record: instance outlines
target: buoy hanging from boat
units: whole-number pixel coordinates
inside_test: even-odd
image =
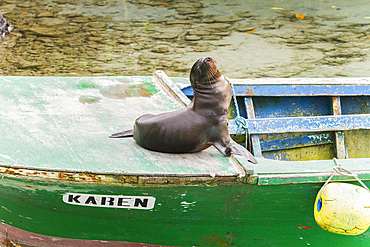
[[[323,229],[334,233],[346,235],[358,235],[363,233],[370,227],[370,189],[359,179],[358,175],[351,172],[343,167],[335,157],[333,161],[337,165],[333,167],[334,172],[329,178],[320,190],[316,198],[314,206],[314,216],[317,223]],[[329,184],[330,180],[336,175],[338,175],[354,177],[362,186],[362,187],[353,184],[334,182]]]
[[[323,229],[327,231],[345,235],[358,235],[365,232],[370,227],[370,190],[361,180],[357,175],[352,173],[346,169],[334,158],[335,167],[333,167],[334,172],[326,182],[317,195],[314,207],[314,213],[317,224]],[[336,182],[332,183],[328,183],[335,175],[350,176],[355,178],[362,186],[362,187],[353,184]]]
[[[317,196],[315,201],[314,212],[315,220],[320,227],[330,232],[346,235],[358,235],[366,231],[370,225],[370,192],[364,188],[353,184],[333,182],[323,186]]]

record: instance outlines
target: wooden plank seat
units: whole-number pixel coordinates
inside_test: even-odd
[[[233,85],[237,99],[240,115],[246,119],[242,131],[238,133],[238,126],[234,118],[230,120],[229,128],[230,134],[246,134],[251,141],[252,151],[256,157],[262,157],[262,152],[274,150],[280,150],[305,146],[333,143],[335,146],[337,159],[349,158],[346,148],[344,131],[370,129],[370,82],[369,78],[302,79],[290,78],[288,79],[229,79]],[[299,133],[308,133],[297,137],[289,137],[272,140],[261,141],[259,136],[280,133]],[[188,87],[182,90],[187,96],[192,95],[192,89]],[[231,117],[236,117],[235,109],[231,109]]]

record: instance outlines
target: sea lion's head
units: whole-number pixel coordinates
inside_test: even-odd
[[[190,81],[193,88],[195,87],[197,88],[202,87],[200,88],[207,87],[212,84],[222,75],[218,70],[216,64],[216,59],[212,57],[204,57],[206,58],[201,58],[195,62],[193,66],[192,67],[190,75]]]

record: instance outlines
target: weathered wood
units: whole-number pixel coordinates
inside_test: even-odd
[[[262,153],[261,148],[259,136],[257,135],[252,134],[251,136],[250,134],[252,145],[252,150],[255,157],[262,157]],[[244,100],[245,105],[248,119],[255,119],[255,115],[252,97],[245,97]],[[248,136],[246,136],[246,143],[248,140]]]
[[[346,154],[345,139],[344,132],[342,131],[336,131],[335,134],[336,154],[338,159],[341,159],[348,158]],[[341,115],[341,101],[339,96],[333,96],[332,99],[332,107],[333,115]]]
[[[167,93],[170,97],[171,97],[179,104],[181,108],[185,108],[191,102],[183,93],[171,80],[163,71],[155,71],[153,74],[155,80]]]
[[[248,128],[249,134],[258,134],[281,133],[306,132],[323,131],[338,131],[360,129],[370,129],[370,114],[363,114],[359,115],[351,115],[329,116],[302,117],[280,118],[258,119],[252,119],[247,121]],[[230,120],[229,129],[230,133],[235,134],[237,129],[236,124],[234,120]]]
[[[362,95],[370,95],[370,91],[369,86],[365,85],[338,85],[332,85],[235,85],[235,91],[237,95],[242,96],[298,96],[330,96],[334,95],[339,96]]]
[[[291,79],[289,84],[287,79],[232,79],[230,80],[234,85],[235,93],[239,96],[334,96],[361,96],[370,95],[370,89],[369,87],[370,83],[368,79],[361,79],[357,82],[345,80],[342,85],[339,80],[334,83],[328,84],[323,83],[321,79],[317,82],[318,79],[306,79],[302,82],[298,79]],[[182,89],[186,95],[192,95],[192,87]],[[306,81],[306,85],[301,83]]]
[[[318,134],[306,136],[290,138],[265,141],[261,142],[261,147],[262,151],[268,151],[281,150],[293,148],[307,147],[310,146],[322,144],[328,144],[333,143],[332,139],[333,135],[329,133],[325,133],[323,134]]]
[[[369,129],[369,115],[361,115],[370,113],[370,108],[368,103],[370,99],[370,78],[262,78],[256,79],[230,79],[234,86],[237,97],[244,98],[244,103],[241,113],[247,118],[248,132],[254,143],[254,150],[257,146],[256,135],[265,134],[300,132],[331,131],[335,133],[332,140],[319,138],[317,143],[311,141],[307,138],[290,138],[277,140],[279,144],[283,144],[279,150],[297,147],[326,144],[334,142],[339,158],[349,157],[344,141],[344,130],[364,130]],[[186,95],[192,96],[192,89],[186,86],[187,78],[174,78],[176,84],[180,86]],[[259,141],[262,151],[269,150],[268,145],[277,145],[277,143],[265,143],[259,137]],[[236,134],[237,127],[231,119],[229,128],[230,134]],[[254,109],[253,113],[254,119],[249,118],[250,106],[249,101],[253,101]],[[332,103],[336,103],[335,110]],[[339,118],[332,118],[332,114]],[[340,100],[332,102],[332,99]],[[243,101],[238,99],[239,104]],[[342,113],[346,116],[341,118]],[[361,155],[355,157],[365,157]],[[280,118],[275,120],[272,118]]]

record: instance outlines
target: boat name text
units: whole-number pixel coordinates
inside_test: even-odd
[[[120,196],[110,195],[84,194],[75,193],[67,193],[63,195],[63,202],[69,204],[85,206],[100,207],[116,208],[139,209],[150,209],[154,208],[155,202],[155,197],[147,196],[126,196],[118,195]]]

